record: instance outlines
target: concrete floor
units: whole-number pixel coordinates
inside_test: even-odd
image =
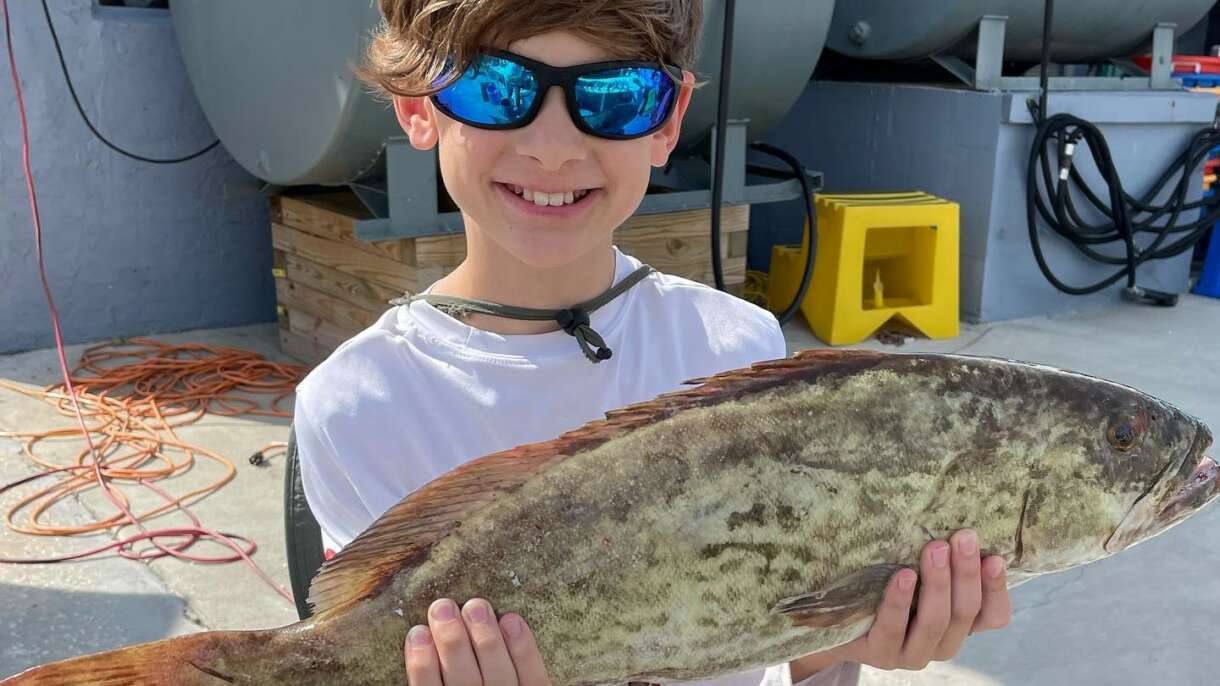
[[[1038,579],[1014,590],[1015,620],[1006,630],[973,637],[958,658],[917,673],[867,671],[866,685],[1012,685],[1145,684],[1195,686],[1220,683],[1220,640],[1214,631],[1220,611],[1220,535],[1220,508],[1214,508],[1132,551],[1077,570]],[[204,629],[264,628],[294,622],[296,611],[243,564],[203,565],[164,559],[145,564],[110,555],[87,561],[54,565],[0,566],[0,678],[52,660]],[[871,341],[859,346],[900,351],[951,351],[1018,358],[1077,370],[1127,383],[1175,403],[1220,430],[1220,301],[1187,296],[1176,309],[1159,309],[1123,303],[1087,312],[964,328],[959,338],[947,341],[913,341],[899,348]],[[230,458],[238,467],[238,476],[218,493],[191,506],[205,524],[217,530],[250,536],[259,544],[254,560],[281,584],[287,585],[282,525],[282,460],[256,467],[245,462],[248,455],[269,441],[284,439],[286,419],[208,417],[180,434]],[[157,335],[161,340],[206,342],[247,348],[280,360],[274,325]],[[0,431],[65,426],[65,419],[42,404],[0,388]],[[65,540],[19,536],[0,526],[0,557],[35,557],[75,551],[111,540],[107,535]],[[0,357],[0,378],[40,387],[58,378],[53,351],[43,350]],[[81,522],[111,510],[96,494],[65,502],[48,514],[56,522]],[[0,437],[0,484],[33,472],[14,440]],[[182,493],[216,473],[214,465],[201,463],[170,487]],[[800,319],[786,327],[791,350],[818,346]],[[47,453],[64,459],[76,449],[64,442]],[[6,510],[29,485],[0,497]],[[153,502],[147,493],[129,492],[137,504]],[[195,552],[219,552],[219,547],[199,543]],[[181,523],[181,517],[164,517],[156,525]],[[71,347],[71,360],[83,346]]]

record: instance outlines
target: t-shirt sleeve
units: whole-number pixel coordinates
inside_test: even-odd
[[[371,524],[377,518],[368,509],[346,472],[331,441],[327,438],[324,427],[317,424],[308,409],[307,397],[302,397],[299,388],[294,413],[294,425],[302,483],[307,502],[321,529],[324,546],[327,550],[337,552]]]
[[[767,347],[768,351],[766,360],[780,359],[788,356],[787,349],[787,344],[782,329],[777,320],[773,320],[775,324],[768,329]]]

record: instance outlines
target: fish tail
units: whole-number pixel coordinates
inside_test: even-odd
[[[215,686],[227,683],[261,683],[259,649],[280,630],[262,631],[215,631],[187,635],[64,660],[29,669],[0,682],[0,686],[73,686],[85,684],[108,686],[126,685],[143,686]]]

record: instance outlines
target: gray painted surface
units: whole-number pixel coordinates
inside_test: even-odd
[[[124,158],[93,138],[73,106],[40,8],[37,2],[10,3],[16,54],[30,123],[31,159],[39,199],[48,274],[68,342],[273,320],[274,298],[266,201],[253,193],[254,181],[221,147],[182,165],[151,165]],[[175,157],[198,150],[215,139],[189,85],[168,14],[152,10],[120,13],[92,12],[90,0],[58,0],[50,4],[73,81],[85,109],[98,129],[120,147],[151,157]],[[21,169],[21,144],[15,95],[5,62],[0,89],[0,353],[53,345],[50,320],[38,277],[29,205]]]
[[[856,57],[879,59],[908,59],[950,53],[972,58],[979,19],[987,15],[1007,17],[1006,58],[1036,60],[1040,58],[1044,3],[1027,0],[973,0],[969,2],[945,2],[941,0],[853,0],[839,3],[827,42],[831,49]],[[1053,60],[1084,60],[1126,55],[1149,43],[1153,28],[1160,22],[1175,23],[1178,36],[1194,26],[1208,11],[1216,0],[1077,0],[1056,3],[1053,16],[1052,53]]]
[[[812,82],[800,101],[767,140],[792,151],[807,166],[825,173],[825,192],[866,192],[919,189],[961,204],[961,316],[970,321],[993,321],[1052,313],[1118,299],[1123,281],[1098,295],[1072,296],[1059,292],[1041,275],[1031,251],[1025,212],[1025,170],[1034,131],[1024,104],[1026,95],[913,85]],[[1065,93],[1052,94],[1049,107],[1052,113],[1071,112],[1097,123],[1105,134],[1126,189],[1139,196],[1198,129],[1213,120],[1215,96],[1178,92]],[[1042,228],[1042,246],[1054,273],[1069,285],[1085,285],[1113,272],[1114,268],[1087,260],[1065,241]],[[763,229],[753,242],[756,251],[765,249],[767,227],[782,226],[784,230],[770,232],[778,242],[798,243],[802,211],[793,204],[772,208],[755,208],[752,225]],[[1176,258],[1145,264],[1138,272],[1140,286],[1180,293],[1186,291],[1190,258],[1188,252]],[[1083,152],[1076,157],[1082,172],[1098,192],[1103,188],[1091,160]],[[1188,200],[1200,198],[1202,180],[1192,184]],[[760,265],[768,260],[755,252],[750,262]]]

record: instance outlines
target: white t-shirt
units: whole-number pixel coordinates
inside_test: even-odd
[[[371,326],[342,344],[298,385],[294,421],[304,492],[329,550],[338,551],[402,498],[458,465],[483,455],[558,436],[614,409],[680,388],[683,381],[786,356],[785,340],[773,314],[697,282],[655,272],[590,315],[591,325],[613,351],[613,358],[594,365],[586,359],[574,338],[563,331],[523,335],[502,335],[471,327],[422,301],[389,309]],[[787,665],[713,682],[717,685],[791,685]],[[616,250],[616,283],[641,265],[639,261]],[[856,683],[835,680],[836,668],[813,678],[818,686]]]

